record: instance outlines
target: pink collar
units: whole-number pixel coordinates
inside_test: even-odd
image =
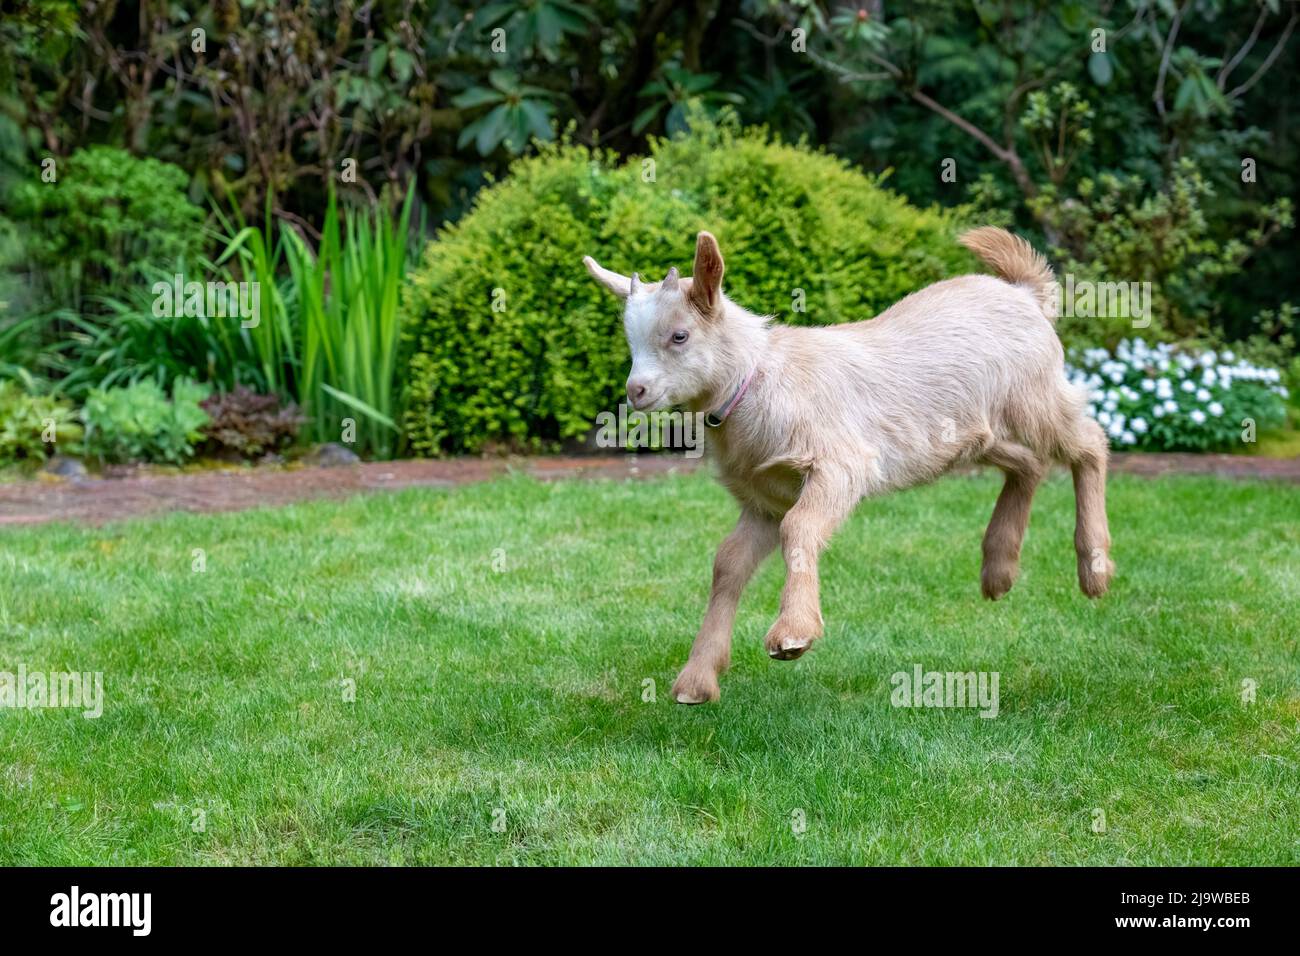
[[[706,414],[704,420],[706,426],[715,428],[721,426],[734,409],[744,395],[752,381],[755,373],[752,369],[744,379],[728,401],[718,409]]]

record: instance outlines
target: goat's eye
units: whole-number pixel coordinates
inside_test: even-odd
[[[676,330],[671,337],[671,341],[676,344],[681,344],[687,341],[689,334],[687,330]]]

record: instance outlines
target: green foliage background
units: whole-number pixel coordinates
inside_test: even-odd
[[[1300,127],[1292,110],[1300,69],[1300,7],[1284,0],[914,0],[906,4],[828,0],[497,0],[491,4],[390,0],[362,4],[228,0],[74,3],[64,0],[12,0],[0,23],[0,378],[79,399],[96,386],[197,377],[224,391],[241,383],[301,404],[314,438],[334,437],[339,417],[361,415],[364,454],[404,454],[407,435],[423,453],[497,447],[544,447],[576,436],[617,388],[624,348],[596,308],[567,289],[572,254],[599,253],[617,269],[685,265],[690,234],[705,226],[724,238],[735,292],[756,308],[786,314],[792,287],[808,293],[807,322],[863,317],[956,262],[891,220],[880,230],[841,166],[811,199],[805,178],[743,141],[679,159],[661,137],[708,133],[721,114],[826,152],[920,208],[944,207],[961,219],[1014,227],[1077,280],[1153,283],[1151,339],[1210,349],[1229,343],[1256,362],[1286,369],[1293,396],[1300,395],[1294,210],[1300,189]],[[478,201],[477,224],[445,229],[423,262],[406,356],[396,355],[391,265],[418,261],[348,248],[337,260],[356,269],[292,268],[331,259],[333,200],[371,228],[412,198],[408,235],[414,247],[425,223],[458,223]],[[257,277],[266,320],[255,330],[150,315],[148,279],[186,267],[204,278]],[[1067,345],[1114,347],[1133,330],[1128,315],[1090,315],[1060,324]],[[316,383],[305,329],[321,330],[323,314],[357,357]],[[380,287],[384,307],[367,311],[336,289]],[[513,212],[480,190],[519,175]],[[637,161],[649,155],[659,164],[656,194],[644,189]],[[500,287],[508,310],[484,313],[489,290]],[[535,322],[555,302],[574,314]],[[56,163],[58,184],[41,182],[46,162]],[[517,163],[539,153],[552,172]]]
[[[188,200],[189,175],[177,166],[108,146],[92,146],[51,165],[55,178],[51,183],[32,175],[15,188],[9,215],[23,224],[28,264],[40,296],[36,304],[80,307],[88,296],[112,294],[144,280],[153,269],[177,259],[194,258],[203,247],[203,210]]]

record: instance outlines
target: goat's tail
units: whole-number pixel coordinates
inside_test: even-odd
[[[1059,288],[1054,274],[1046,259],[1025,240],[999,227],[985,226],[968,231],[958,237],[958,241],[986,263],[1002,278],[1013,284],[1025,286],[1033,293],[1046,317],[1054,324],[1059,310]]]

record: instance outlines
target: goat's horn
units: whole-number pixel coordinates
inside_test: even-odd
[[[676,291],[678,282],[679,274],[676,267],[671,267],[664,280],[662,286],[663,291]]]
[[[639,274],[634,271],[631,276],[629,294],[636,294],[639,290],[640,283]]]

